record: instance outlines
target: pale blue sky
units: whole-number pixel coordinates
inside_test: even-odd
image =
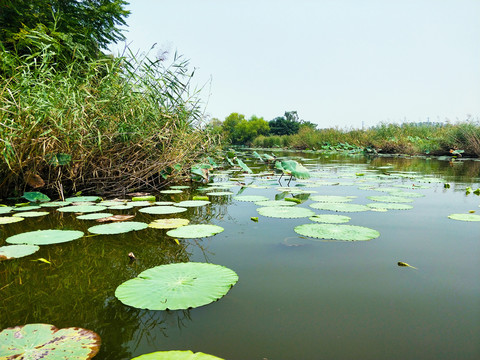
[[[389,122],[446,121],[464,120],[469,114],[478,120],[480,115],[480,0],[193,0],[148,1],[131,0],[126,36],[132,50],[148,51],[155,42],[162,48],[183,54],[197,70],[193,82],[199,86],[207,84],[202,93],[208,115],[222,120],[232,112],[239,112],[249,117],[254,114],[269,120],[295,109],[301,118],[318,124],[320,128],[330,127],[353,128],[375,125],[383,121]],[[117,44],[116,50],[125,44]]]

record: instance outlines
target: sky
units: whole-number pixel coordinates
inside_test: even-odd
[[[301,119],[317,124],[319,129],[334,127],[349,129],[373,126],[383,123],[463,121],[467,119],[480,120],[480,0],[201,0],[132,0],[126,8],[132,12],[127,19],[126,42],[111,47],[112,53],[119,54],[127,44],[133,52],[147,53],[155,43],[153,56],[165,50],[169,51],[171,60],[175,51],[189,60],[191,69],[196,71],[191,82],[201,89],[200,96],[204,103],[206,117],[223,120],[234,111],[249,117],[255,115],[268,121],[289,111],[297,111]]]

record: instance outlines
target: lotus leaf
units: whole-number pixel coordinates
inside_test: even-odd
[[[130,360],[223,360],[223,359],[207,354],[200,352],[194,353],[190,350],[184,351],[175,350],[171,351],[160,351],[142,355]]]
[[[353,200],[357,196],[344,196],[324,195],[317,195],[319,196],[314,196],[310,197],[310,199],[316,202],[329,202],[340,203],[349,202]]]
[[[89,214],[88,214],[77,216],[77,219],[84,220],[95,220],[112,216],[114,214],[108,213],[91,213]]]
[[[312,224],[307,224],[296,226],[293,230],[301,235],[314,238],[337,240],[354,241],[359,241],[370,240],[379,237],[380,233],[376,230],[365,227],[350,225],[326,224],[318,224],[314,223]]]
[[[108,206],[109,211],[110,210],[125,210],[132,209],[133,207],[132,205],[126,204],[122,204],[124,205],[120,205]]]
[[[0,332],[0,359],[52,359],[87,360],[93,358],[99,351],[101,339],[98,334],[90,330],[79,328],[69,328],[57,329],[55,326],[47,324],[29,324],[5,329]]]
[[[379,210],[383,209],[388,210],[406,210],[413,209],[413,206],[407,204],[401,203],[384,203],[378,202],[380,203],[371,203],[367,204],[367,206],[373,209]]]
[[[25,219],[19,216],[13,217],[13,216],[11,217],[0,217],[0,225],[1,225],[7,224],[14,223],[24,220]]]
[[[104,211],[104,210],[108,208],[106,206],[92,205],[73,205],[69,206],[58,208],[57,211],[62,212],[67,212],[84,213],[88,213]]]
[[[371,200],[376,201],[390,203],[404,203],[413,202],[413,199],[396,196],[368,196],[367,198]]]
[[[410,198],[416,198],[425,197],[425,195],[421,193],[416,192],[400,191],[392,191],[389,193],[393,196],[396,196]]]
[[[11,236],[6,239],[6,242],[12,244],[46,245],[61,243],[72,241],[80,238],[84,236],[84,234],[82,231],[70,230],[39,230],[35,231],[27,232]]]
[[[148,201],[132,201],[127,203],[124,205],[129,205],[135,207],[142,207],[151,206],[155,203],[154,202]]]
[[[165,194],[178,194],[183,192],[182,190],[176,189],[172,189],[170,190],[164,190],[160,191],[160,193]]]
[[[480,221],[480,215],[472,214],[464,214],[458,213],[460,214],[452,214],[447,217],[454,220],[467,221]]]
[[[253,172],[241,159],[237,158],[236,159],[237,164],[241,167],[242,170],[248,173],[253,173]]]
[[[317,222],[326,223],[345,223],[351,220],[351,218],[347,216],[339,215],[322,214],[320,215],[315,215],[309,218],[309,220]]]
[[[5,260],[27,256],[32,254],[40,249],[40,247],[36,245],[6,245],[8,246],[4,246],[0,247],[0,261]]]
[[[154,310],[173,310],[193,308],[208,304],[223,297],[238,280],[238,275],[232,270],[222,266],[213,264],[189,262],[164,265],[158,266],[144,271],[135,278],[128,280],[116,288],[115,295],[121,302],[132,307]]]
[[[59,207],[68,205],[72,204],[70,202],[62,201],[54,201],[52,202],[41,203],[40,206],[42,207]]]
[[[97,196],[77,196],[73,197],[70,197],[65,199],[65,201],[70,203],[85,202],[95,202],[101,200],[101,197]]]
[[[0,214],[5,214],[11,212],[13,208],[8,206],[0,206]]]
[[[219,191],[217,192],[209,192],[205,195],[214,196],[226,196],[235,194],[233,192],[225,191]],[[208,190],[210,190],[209,188]]]
[[[267,197],[259,195],[238,195],[240,196],[236,196],[232,199],[234,199],[238,201],[250,202],[265,201],[269,200]]]
[[[309,206],[315,209],[322,210],[327,210],[341,212],[355,212],[368,211],[371,209],[370,208],[364,205],[359,204],[343,203],[313,203],[309,205]]]
[[[160,219],[156,220],[149,224],[149,228],[150,227],[158,229],[172,229],[187,225],[190,221],[188,219],[176,218],[173,218],[169,219]]]
[[[261,201],[255,202],[255,204],[264,207],[269,207],[288,206],[296,206],[296,203],[291,201],[281,200],[269,200],[267,201]]]
[[[143,208],[139,210],[140,212],[145,213],[158,215],[171,214],[187,211],[187,208],[178,207],[172,206],[153,206],[151,207]]]
[[[183,185],[178,185],[176,186],[170,186],[170,189],[179,190],[185,189],[189,189],[190,187],[191,186]]]
[[[154,205],[163,206],[168,205],[172,205],[175,203],[171,201],[156,201],[158,202],[154,202]]]
[[[105,200],[98,203],[99,206],[107,206],[107,207],[120,205],[124,205],[126,202],[127,201],[115,200]]]
[[[13,209],[14,211],[18,211],[22,212],[27,211],[31,211],[40,209],[42,207],[35,205],[28,205],[26,206],[18,206]]]
[[[26,199],[31,202],[46,202],[50,201],[50,198],[46,195],[40,192],[25,192],[22,197]]]
[[[44,216],[49,214],[49,212],[41,211],[24,211],[26,212],[16,213],[11,216],[24,218],[29,217],[37,217]]]
[[[277,207],[263,207],[257,208],[257,212],[261,215],[269,217],[280,218],[297,218],[310,217],[316,214],[311,210],[306,208],[298,207],[290,207],[281,206]]]
[[[116,222],[107,224],[97,225],[88,228],[88,231],[95,234],[109,235],[114,234],[126,233],[131,231],[135,231],[142,230],[148,227],[148,224],[142,222],[128,221],[123,222]]]
[[[216,225],[204,224],[196,224],[194,225],[188,225],[172,230],[168,231],[167,234],[172,237],[185,238],[200,238],[212,236],[224,231],[224,228]]]
[[[156,201],[156,200],[155,196],[151,195],[146,195],[142,196],[136,196],[132,197],[132,201],[142,201],[152,202]]]
[[[186,200],[188,201],[183,201],[174,204],[175,206],[184,207],[199,207],[204,206],[211,203],[207,200]]]

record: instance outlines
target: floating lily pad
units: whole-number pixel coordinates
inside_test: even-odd
[[[310,197],[310,199],[316,202],[327,202],[332,203],[330,202],[337,203],[351,202],[356,196],[344,196],[324,195],[318,195]]]
[[[62,201],[54,201],[52,202],[41,203],[40,206],[42,207],[57,207],[66,206],[71,204],[70,202]]]
[[[206,193],[206,195],[213,196],[227,196],[235,194],[233,192],[225,191],[219,191],[217,192],[210,192]],[[209,188],[208,190],[210,190]]]
[[[123,222],[116,222],[107,224],[97,225],[88,228],[88,231],[95,234],[109,235],[114,234],[126,233],[132,231],[136,231],[144,229],[148,227],[148,224],[142,222],[128,221]]]
[[[480,221],[480,215],[472,214],[464,214],[458,213],[460,214],[452,214],[447,217],[454,220],[465,221]]]
[[[212,236],[224,231],[224,228],[216,225],[204,224],[197,224],[195,225],[188,225],[172,230],[168,231],[167,234],[172,237],[185,238],[200,238]]]
[[[124,205],[129,205],[135,207],[142,207],[151,206],[155,203],[154,202],[148,201],[132,201],[127,203]]]
[[[190,221],[188,219],[176,218],[172,218],[170,219],[159,219],[154,221],[149,224],[149,228],[150,227],[158,229],[174,229],[183,226],[188,225]]]
[[[0,214],[5,214],[11,212],[13,208],[8,206],[0,206]]]
[[[257,208],[257,212],[261,215],[269,217],[280,218],[297,218],[310,217],[316,214],[312,210],[300,207],[289,207],[281,206],[279,207],[263,207]]]
[[[160,191],[160,193],[165,194],[178,194],[183,192],[182,190],[176,189],[172,189],[170,190],[164,190]]]
[[[146,270],[141,273],[137,277],[127,281],[118,286],[114,294],[123,304],[138,308],[156,310],[173,310],[194,308],[208,304],[223,297],[238,280],[238,275],[232,270],[222,266],[213,264],[189,262],[190,263],[182,263],[163,265]],[[188,225],[175,230],[180,230]]]
[[[189,350],[186,351],[174,350],[172,351],[159,351],[139,356],[130,360],[224,360],[218,357],[200,352],[194,353]]]
[[[295,206],[297,205],[296,202],[283,200],[266,200],[268,201],[263,201],[255,202],[255,204],[264,207],[269,207],[288,206]]]
[[[124,204],[122,205],[118,205],[108,206],[108,209],[111,210],[125,210],[132,209],[133,207],[132,205]]]
[[[371,209],[370,208],[364,205],[359,204],[343,203],[313,203],[309,205],[309,206],[315,209],[322,210],[327,210],[341,212],[357,212],[368,211]]]
[[[401,203],[384,203],[378,202],[380,203],[371,203],[367,204],[367,206],[373,209],[380,210],[378,209],[393,210],[406,210],[413,209],[413,206],[407,204]]]
[[[17,234],[7,238],[5,242],[12,244],[20,244],[41,245],[45,245],[61,243],[72,241],[80,238],[84,236],[84,234],[82,231],[70,230],[39,230]]]
[[[174,204],[175,206],[184,207],[199,207],[207,205],[211,203],[210,201],[204,200],[186,200],[188,201],[183,201]]]
[[[148,207],[140,209],[139,211],[143,213],[153,214],[157,215],[170,214],[179,213],[187,211],[187,208],[171,206],[151,206],[153,207]]]
[[[267,197],[259,195],[239,195],[232,198],[238,201],[250,202],[265,201],[270,200]]]
[[[156,201],[158,202],[154,202],[154,205],[163,206],[172,205],[175,203],[171,201]]]
[[[24,220],[24,218],[19,216],[13,216],[11,217],[0,217],[0,225],[8,224],[13,223],[15,223]]]
[[[49,212],[41,211],[26,211],[24,212],[18,213],[11,215],[14,217],[26,218],[27,217],[37,217],[44,216],[49,214]]]
[[[40,247],[36,245],[6,245],[8,246],[4,246],[0,247],[0,261],[5,260],[16,258],[18,258],[30,255],[34,253],[40,249]],[[1,352],[0,355],[1,357]]]
[[[101,340],[98,334],[90,330],[79,328],[69,328],[57,329],[55,326],[47,324],[29,324],[5,329],[0,332],[0,359],[52,359],[87,360],[93,358],[99,351]]]
[[[92,205],[70,205],[72,206],[61,207],[57,209],[57,211],[62,212],[87,213],[98,212],[99,212],[103,211],[108,208],[106,206]]]
[[[367,198],[374,201],[389,203],[406,203],[413,202],[413,199],[409,198],[394,196],[368,196]]]
[[[315,215],[309,218],[309,220],[317,222],[326,223],[345,223],[351,220],[351,218],[347,216],[339,215],[321,214],[319,215]]]
[[[22,197],[26,199],[31,202],[46,202],[50,201],[50,198],[46,195],[40,192],[25,192]]]
[[[190,187],[191,186],[183,185],[177,185],[175,186],[170,186],[170,189],[179,190],[185,189],[189,189]]]
[[[101,200],[101,197],[97,196],[80,196],[76,197],[70,197],[65,199],[65,202],[73,203],[84,202],[95,202]]]
[[[77,219],[84,220],[95,220],[109,217],[114,215],[110,213],[91,213],[89,214],[88,214],[77,216]]]
[[[314,238],[350,241],[359,241],[370,240],[379,237],[380,233],[373,229],[365,227],[350,225],[326,224],[318,224],[314,223],[312,224],[307,224],[296,226],[294,229],[295,232],[301,235]]]
[[[16,207],[12,210],[21,212],[28,211],[32,211],[36,210],[41,209],[41,207],[36,205],[29,205],[25,206],[22,206]]]
[[[134,215],[111,215],[111,216],[99,218],[100,219],[96,219],[97,222],[114,222],[125,221],[133,219],[136,216]]]

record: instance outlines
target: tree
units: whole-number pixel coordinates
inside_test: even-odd
[[[271,135],[292,135],[298,133],[300,127],[300,123],[298,119],[298,115],[296,111],[289,112],[285,112],[284,116],[280,117],[277,117],[269,122],[270,130]]]
[[[245,116],[242,114],[236,113],[232,113],[226,117],[223,123],[223,129],[225,133],[227,138],[231,141],[232,141],[234,132],[236,127],[240,121],[245,120]]]
[[[244,115],[237,113],[232,113],[227,117],[223,123],[223,129],[232,144],[241,145],[245,145],[251,143],[255,137],[262,135],[266,135],[269,133],[270,129],[267,121],[260,117],[253,115],[250,119],[246,120]]]
[[[74,47],[78,50],[82,50],[87,57],[95,57],[112,42],[116,42],[124,39],[119,26],[126,25],[125,19],[130,13],[123,8],[128,4],[125,0],[2,0],[0,4],[0,45],[5,50],[19,55],[32,54],[43,45],[50,46],[52,51],[56,52]]]

